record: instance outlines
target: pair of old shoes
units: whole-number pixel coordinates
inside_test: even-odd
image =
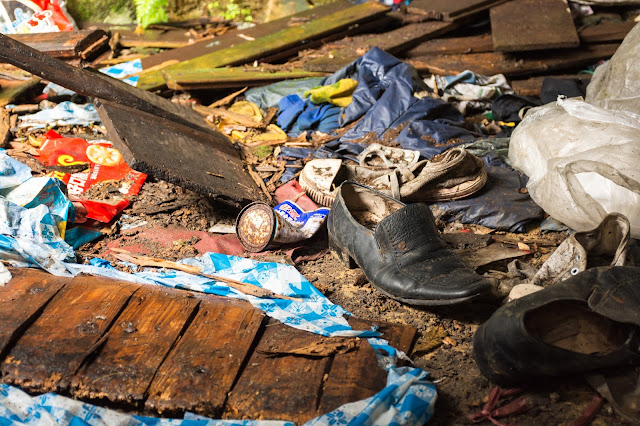
[[[338,190],[327,221],[330,249],[350,267],[359,266],[371,284],[383,294],[405,303],[425,306],[449,305],[491,297],[492,284],[463,264],[460,258],[451,251],[439,236],[431,210],[426,204],[418,203],[407,205],[380,192],[356,182],[344,182]]]
[[[480,190],[486,182],[487,174],[482,160],[462,148],[452,148],[429,160],[415,161],[407,161],[406,154],[394,162],[387,159],[388,150],[405,151],[399,148],[379,147],[372,151],[367,149],[363,158],[370,154],[377,154],[382,160],[383,167],[366,166],[362,160],[360,165],[343,164],[342,159],[315,159],[306,164],[299,177],[300,184],[307,194],[316,202],[322,205],[331,206],[341,183],[347,181],[356,181],[367,185],[399,200],[411,202],[434,202],[464,198]]]

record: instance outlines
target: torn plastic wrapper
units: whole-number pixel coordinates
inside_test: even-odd
[[[78,138],[64,138],[52,130],[45,134],[46,140],[43,144],[37,159],[46,166],[61,168],[48,174],[48,175],[59,179],[67,184],[68,192],[71,199],[82,206],[86,212],[86,218],[93,219],[103,222],[109,222],[121,211],[128,206],[129,200],[125,197],[138,194],[146,178],[145,174],[133,170],[124,161],[121,154],[107,141],[102,140],[94,141],[88,141]],[[107,186],[106,191],[110,194],[115,192],[116,196],[108,200],[95,200],[84,194],[91,189],[99,189],[98,185]],[[81,169],[86,165],[85,170],[69,173],[60,170],[77,166]]]
[[[324,222],[329,212],[329,208],[320,208],[314,211],[306,212],[295,203],[291,201],[285,201],[272,208],[263,202],[256,202],[248,205],[239,213],[236,225],[236,231],[238,238],[245,249],[251,252],[260,252],[273,245],[298,242],[312,237],[319,229]]]
[[[76,28],[73,18],[69,15],[64,6],[66,2],[61,2],[57,0],[32,0],[28,1],[8,0],[0,0],[0,33],[7,34],[18,34],[72,31]]]

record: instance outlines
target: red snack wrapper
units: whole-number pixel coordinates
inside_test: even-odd
[[[9,34],[44,33],[44,32],[73,31],[75,28],[75,23],[64,7],[64,3],[57,0],[32,0],[28,1],[20,0],[0,0],[0,33]]]
[[[50,131],[43,135],[46,139],[40,150],[40,154],[37,158],[43,165],[51,167],[62,166],[60,170],[49,172],[48,176],[55,177],[66,183],[70,200],[82,204],[86,210],[86,218],[93,219],[103,222],[109,222],[130,203],[126,196],[137,195],[147,176],[130,168],[116,149],[112,147],[111,143],[103,140],[89,141],[79,138],[65,138],[54,131]],[[65,172],[63,167],[72,168],[76,166],[84,171],[69,173]],[[95,199],[96,192],[100,192],[100,198],[107,194],[106,200]]]

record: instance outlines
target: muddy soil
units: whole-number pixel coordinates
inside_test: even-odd
[[[333,302],[342,306],[357,317],[372,320],[379,320],[410,325],[418,330],[419,338],[410,357],[415,365],[429,372],[438,389],[438,400],[431,425],[456,425],[473,423],[466,416],[480,412],[492,385],[479,371],[472,357],[472,342],[474,331],[498,308],[498,304],[479,303],[457,307],[434,309],[415,308],[388,298],[372,287],[359,269],[349,269],[327,250],[326,229],[313,238],[305,248],[306,254],[318,259],[300,262],[296,266],[305,277]],[[206,231],[215,223],[234,223],[234,213],[212,204],[191,192],[162,181],[146,182],[140,194],[126,211],[122,223],[147,222],[147,226],[159,227],[178,226],[193,230]],[[545,382],[524,391],[529,409],[525,414],[498,419],[505,423],[523,425],[551,425],[570,424],[582,414],[594,395],[594,391],[579,378],[569,381]],[[525,235],[499,233],[496,238],[516,241],[522,239],[533,241],[542,239],[557,244],[565,238],[565,233],[541,234],[538,228]],[[169,250],[159,247],[153,255],[172,260],[200,254],[186,240],[181,247]],[[101,252],[109,241],[118,238],[120,233],[116,232],[98,243],[88,244],[78,252],[80,258],[92,257]],[[553,247],[534,246],[532,253],[519,259],[538,266],[553,252]],[[610,405],[606,403],[592,424],[597,425],[624,424],[614,413]],[[480,227],[466,226],[455,224],[439,224],[443,232],[454,233],[464,229],[478,233],[487,232]],[[506,271],[508,259],[480,267],[478,272]],[[263,260],[293,262],[288,257],[288,248],[284,247]]]

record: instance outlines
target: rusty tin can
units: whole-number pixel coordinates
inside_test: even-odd
[[[267,203],[255,202],[248,205],[241,211],[236,220],[236,233],[241,243],[246,250],[252,252],[259,252],[279,244],[298,242],[311,237],[321,227],[329,212],[328,208],[320,208],[311,212],[306,212],[293,202],[285,201],[272,209]]]

